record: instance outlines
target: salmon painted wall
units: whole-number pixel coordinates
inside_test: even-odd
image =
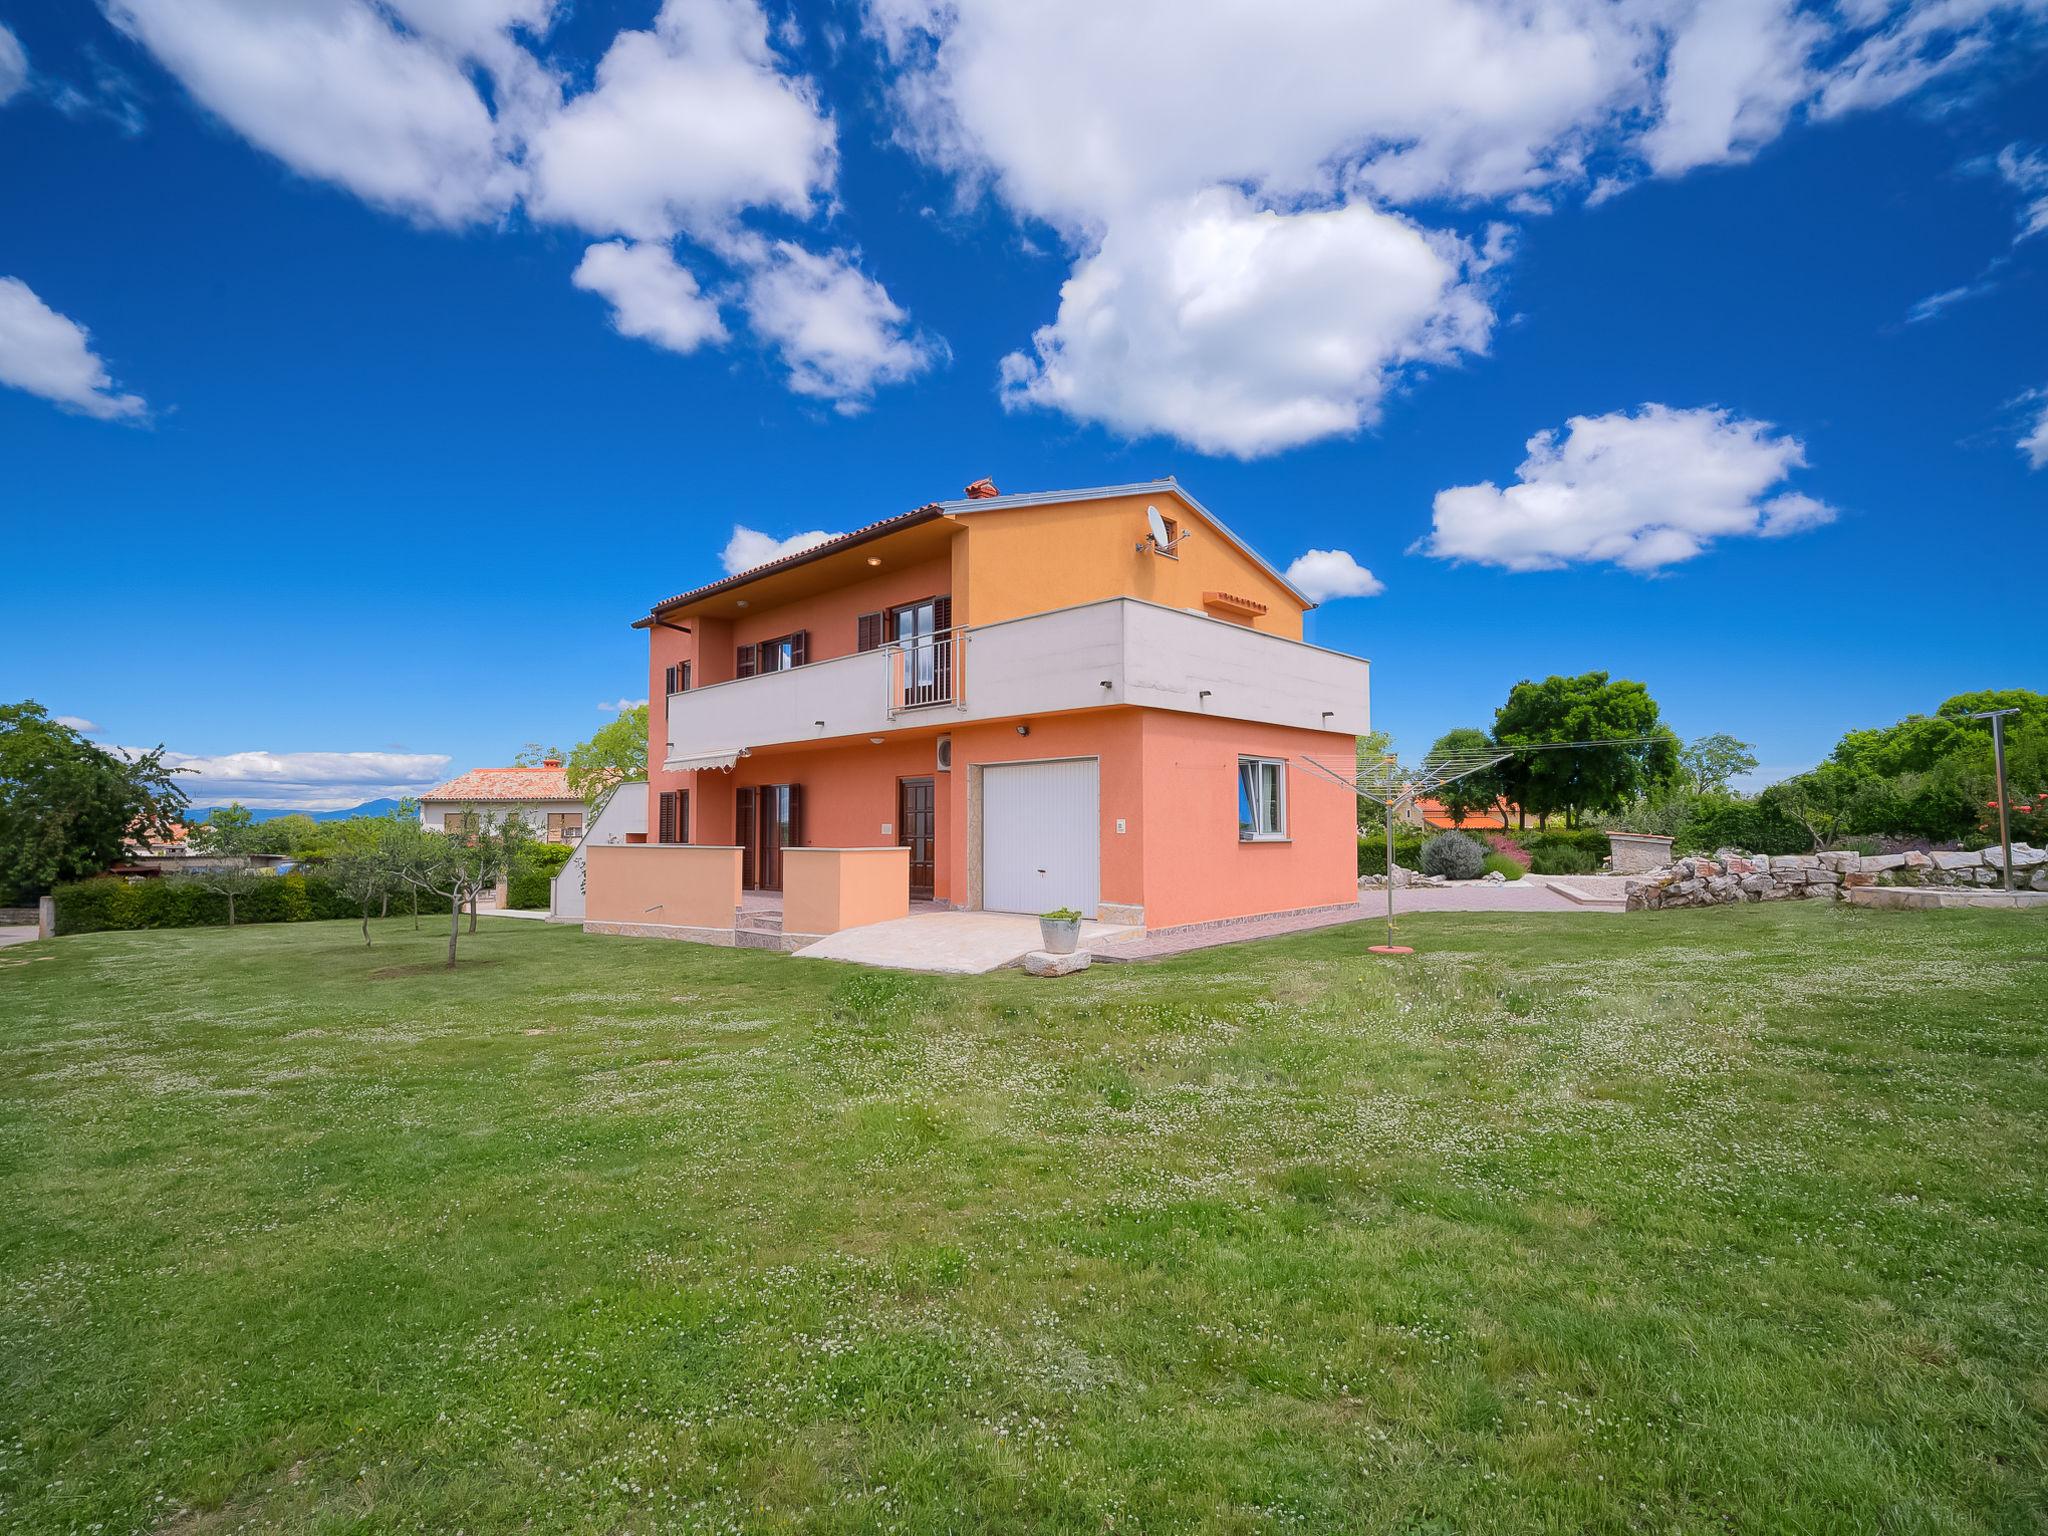
[[[1057,758],[1092,757],[1099,758],[1100,901],[1129,904],[1143,901],[1145,836],[1141,717],[1148,712],[1130,709],[1105,709],[1029,718],[1030,735],[1018,736],[1015,723],[994,722],[960,726],[953,733],[953,771],[939,787],[942,880],[950,877],[951,901],[963,905],[968,898],[968,803],[970,766]],[[1127,831],[1117,833],[1116,819],[1125,819]]]
[[[1232,612],[1202,608],[1204,591],[1222,590],[1267,604],[1269,611],[1249,621],[1251,627],[1298,641],[1303,635],[1303,604],[1182,501],[1166,492],[1095,501],[1009,508],[959,514],[967,533],[965,557],[972,623],[979,625],[1118,596],[1129,596],[1236,620]],[[1153,505],[1191,535],[1172,559],[1135,548],[1147,532],[1146,506]],[[955,577],[956,605],[962,583]]]
[[[856,650],[858,615],[929,597],[949,594],[955,561],[945,554],[801,600],[731,619],[695,613],[670,617],[691,629],[688,635],[658,625],[650,629],[649,712],[649,834],[658,835],[660,794],[673,790],[691,794],[689,842],[726,842],[732,838],[730,785],[721,774],[670,773],[661,768],[668,746],[664,688],[666,667],[689,660],[694,687],[734,680],[736,646],[807,629],[810,661],[820,661]],[[807,782],[800,777],[742,778],[737,783]],[[871,836],[848,846],[862,846],[876,840]],[[703,823],[700,810],[709,810],[712,820]]]
[[[809,658],[814,661],[852,653],[857,649],[857,620],[859,615],[951,592],[951,561],[942,556],[896,570],[883,570],[868,579],[776,607],[748,613],[734,620],[726,650],[801,630],[809,630]],[[731,676],[732,660],[728,654],[724,676]]]
[[[867,743],[760,753],[741,760],[731,773],[707,772],[694,775],[701,801],[693,800],[691,841],[713,843],[737,842],[734,820],[735,789],[747,785],[801,784],[804,788],[804,844],[815,847],[857,848],[893,845],[899,832],[898,780],[931,776],[935,781],[937,880],[935,895],[939,900],[956,900],[947,893],[948,868],[944,856],[950,816],[943,775],[935,772],[936,741],[928,735],[920,739],[888,739],[880,746]]]
[[[1356,747],[1352,736],[1151,710],[1143,711],[1143,797],[1146,810],[1144,887],[1147,926],[1155,928],[1356,900],[1356,796],[1298,761],[1304,753],[1339,766],[1350,761]],[[1287,762],[1288,834],[1287,842],[1243,843],[1238,836],[1237,767],[1240,755],[1276,758]]]

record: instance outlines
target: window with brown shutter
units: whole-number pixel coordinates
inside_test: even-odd
[[[860,614],[857,620],[857,651],[864,652],[878,649],[883,641],[884,614],[880,612]]]
[[[753,644],[739,646],[736,655],[736,677],[743,678],[754,676],[756,670],[757,650]]]
[[[789,638],[789,661],[792,666],[800,666],[806,664],[808,647],[808,630],[794,632]]]
[[[689,843],[689,806],[690,796],[688,792],[676,792],[676,842],[685,844]]]
[[[678,794],[674,792],[661,792],[658,801],[658,842],[665,844],[678,842],[677,829]]]
[[[950,595],[939,595],[932,600],[934,609],[934,625],[936,632],[942,635],[952,627]]]

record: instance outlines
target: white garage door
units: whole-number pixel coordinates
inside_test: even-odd
[[[1094,918],[1099,895],[1100,829],[1098,799],[1098,762],[1093,758],[989,766],[982,771],[982,905],[988,910],[1035,914],[1068,906]]]

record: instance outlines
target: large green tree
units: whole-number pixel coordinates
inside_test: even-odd
[[[625,710],[571,752],[564,769],[570,790],[582,797],[592,812],[620,783],[645,781],[648,771],[648,706],[640,705]]]
[[[1754,771],[1760,765],[1752,745],[1726,733],[1715,733],[1694,738],[1680,750],[1680,761],[1691,791],[1696,794],[1726,793],[1733,779]]]
[[[1466,818],[1482,812],[1493,813],[1501,798],[1503,785],[1495,768],[1488,767],[1447,782],[1433,792],[1433,796],[1450,816],[1454,825],[1462,827]],[[1424,758],[1425,768],[1452,759],[1487,753],[1495,748],[1492,739],[1484,730],[1467,727],[1453,729],[1439,737]],[[1502,827],[1507,825],[1503,814]]]
[[[1678,737],[1662,724],[1659,709],[1642,682],[1612,679],[1602,670],[1571,677],[1554,675],[1540,682],[1518,682],[1495,717],[1493,739],[1501,746],[1589,742],[1622,743],[1516,753],[1496,768],[1502,790],[1528,814],[1565,814],[1567,825],[1576,826],[1584,814],[1607,811],[1674,783],[1679,771]]]
[[[96,875],[121,858],[130,842],[145,835],[168,837],[188,799],[165,765],[163,747],[129,758],[105,751],[71,728],[52,719],[43,707],[31,700],[0,706],[0,895],[19,900],[41,895],[57,883]]]

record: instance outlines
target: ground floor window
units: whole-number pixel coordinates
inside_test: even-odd
[[[1275,759],[1240,757],[1238,766],[1239,836],[1244,841],[1284,839],[1287,835],[1285,762]]]
[[[552,843],[573,842],[580,836],[582,828],[582,817],[580,813],[547,813],[547,827],[546,840]]]

